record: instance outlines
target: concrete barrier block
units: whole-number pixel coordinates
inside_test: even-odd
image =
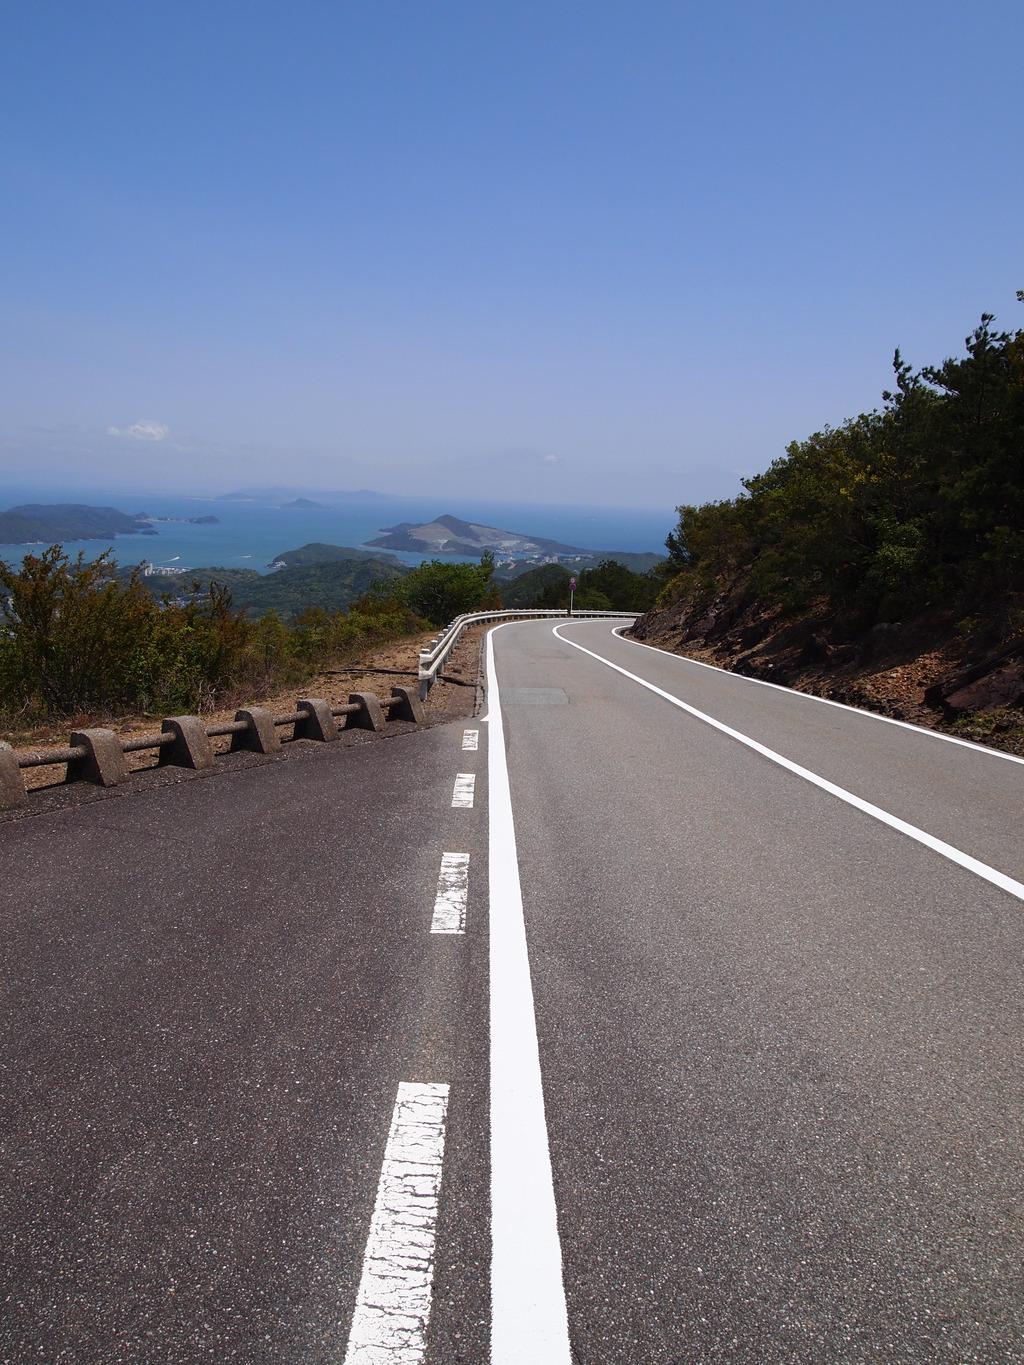
[[[299,698],[296,703],[296,710],[304,712],[303,718],[294,725],[294,738],[330,742],[339,738],[339,726],[332,714],[330,704],[324,699]],[[339,720],[344,721],[346,717],[340,717]]]
[[[117,736],[113,731],[103,728],[95,728],[72,733],[70,743],[72,747],[85,747],[86,755],[82,758],[70,761],[67,770],[67,781],[85,780],[107,787],[119,784],[129,776],[128,762]]]
[[[385,728],[385,718],[377,696],[371,693],[356,693],[349,696],[349,703],[359,704],[361,709],[349,717],[350,724],[362,728],[366,728],[378,733],[383,732]]]
[[[200,718],[195,716],[177,716],[163,719],[161,732],[174,734],[174,743],[162,746],[159,755],[159,764],[180,766],[196,770],[208,769],[214,766],[215,758],[213,745]]]
[[[389,710],[389,718],[406,720],[418,724],[422,724],[424,720],[424,712],[419,698],[418,691],[406,686],[396,686],[392,688],[392,704]]]
[[[230,751],[247,750],[264,754],[276,752],[280,749],[280,741],[273,723],[272,713],[264,708],[253,707],[239,710],[235,713],[234,721],[248,721],[247,729],[232,735]]]
[[[0,741],[0,810],[14,809],[26,802],[26,793],[21,773],[14,750],[10,744]]]

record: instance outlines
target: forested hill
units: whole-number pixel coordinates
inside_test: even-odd
[[[264,576],[253,570],[199,568],[184,574],[171,575],[151,574],[139,581],[156,598],[170,597],[175,600],[208,595],[212,582],[230,591],[232,604],[251,618],[273,611],[285,619],[292,619],[311,608],[333,613],[345,610],[381,581],[401,578],[407,571],[401,565],[381,561],[379,556],[368,556],[358,559],[345,559],[286,567]],[[127,581],[133,571],[121,570],[122,581]]]
[[[822,683],[853,700],[884,702],[883,673],[898,679],[904,693],[889,708],[911,714],[930,707],[948,719],[984,710],[1012,729],[1018,719],[1002,713],[1024,705],[1024,331],[999,331],[987,313],[965,342],[966,355],[916,370],[895,352],[893,391],[883,394],[883,406],[795,442],[763,472],[744,481],[744,493],[732,500],[680,507],[658,604],[637,626],[637,635],[691,651],[702,648],[740,670],[760,676]]]
[[[344,561],[368,560],[401,568],[403,563],[396,556],[380,551],[372,551],[354,547],[342,546],[319,542],[311,542],[296,549],[284,551],[276,555],[271,563],[273,566],[282,565],[286,567],[306,567],[316,564]]]
[[[92,539],[113,539],[119,534],[157,534],[147,520],[126,514],[113,508],[74,504],[24,504],[0,513],[0,544],[30,544]]]

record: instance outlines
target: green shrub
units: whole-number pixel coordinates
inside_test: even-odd
[[[740,574],[758,600],[796,611],[822,599],[834,610],[855,611],[867,620],[894,619],[905,612],[997,602],[1024,589],[1024,332],[995,332],[986,313],[965,343],[967,355],[915,373],[895,352],[895,390],[883,395],[884,407],[794,443],[762,473],[744,480],[744,493],[735,499],[678,508],[678,524],[666,541],[670,557],[662,575],[678,584],[661,598],[687,596]]]
[[[411,611],[434,626],[443,626],[460,614],[500,606],[500,599],[493,585],[493,558],[485,553],[479,564],[465,563],[447,563],[437,559],[423,564],[384,590],[399,595]]]
[[[408,634],[426,626],[402,601],[366,595],[347,614],[311,609],[290,626],[272,612],[253,622],[234,607],[229,589],[211,582],[207,592],[181,603],[157,602],[134,575],[125,579],[107,553],[92,561],[71,560],[55,545],[40,555],[28,555],[19,571],[0,562],[0,680],[3,713],[29,720],[134,710],[166,712],[209,709],[220,698],[245,692],[251,700],[273,685],[305,680],[314,672],[369,645]]]
[[[577,575],[577,588],[573,598],[574,607],[579,610],[615,610],[643,612],[654,604],[663,582],[657,571],[638,573],[613,560],[606,560],[593,569],[584,570]],[[548,609],[566,608],[569,604],[568,578],[549,584],[525,605]]]

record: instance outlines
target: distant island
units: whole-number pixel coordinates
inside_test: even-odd
[[[544,538],[465,521],[450,515],[443,515],[428,523],[419,524],[405,523],[384,530],[384,535],[368,542],[369,546],[422,554],[426,556],[453,555],[477,557],[488,551],[494,556],[497,579],[509,579],[542,565],[559,565],[574,571],[594,568],[610,559],[640,574],[663,561],[664,556],[656,553],[607,550],[587,550]]]
[[[282,508],[287,509],[316,510],[328,510],[325,504],[320,503],[305,497],[298,497],[290,501],[282,504]]]
[[[129,515],[112,508],[75,504],[24,504],[0,513],[0,543],[13,545],[48,544],[77,540],[110,540],[119,535],[158,535],[149,518]]]
[[[156,516],[152,517],[144,514],[137,514],[137,519],[141,521],[168,523],[193,524],[198,525],[219,524],[221,518],[209,514],[191,517]]]
[[[329,500],[331,505],[336,504],[339,499],[350,500],[394,501],[394,496],[367,489],[347,490],[305,489],[288,486],[277,486],[247,487],[218,495],[217,501],[275,503],[279,506],[284,505],[282,499],[295,499],[300,505],[325,507],[329,505],[305,500],[311,491]]]
[[[368,542],[368,546],[425,554],[439,554],[478,555],[489,550],[496,556],[528,557],[585,554],[589,552],[548,539],[465,521],[450,515],[443,515],[428,523],[416,524],[405,522],[383,530],[382,536]]]
[[[336,562],[368,560],[401,568],[403,563],[394,556],[383,552],[345,546],[314,542],[295,549],[282,552],[274,557],[269,566],[272,569],[307,567],[311,565]]]

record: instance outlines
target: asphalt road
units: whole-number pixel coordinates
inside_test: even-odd
[[[685,661],[616,637],[606,621],[504,625],[492,634],[486,717],[350,748],[317,746],[206,779],[148,788],[0,826],[2,967],[0,1360],[15,1362],[552,1362],[1024,1362],[1024,1174],[1021,1167],[1024,764]]]

